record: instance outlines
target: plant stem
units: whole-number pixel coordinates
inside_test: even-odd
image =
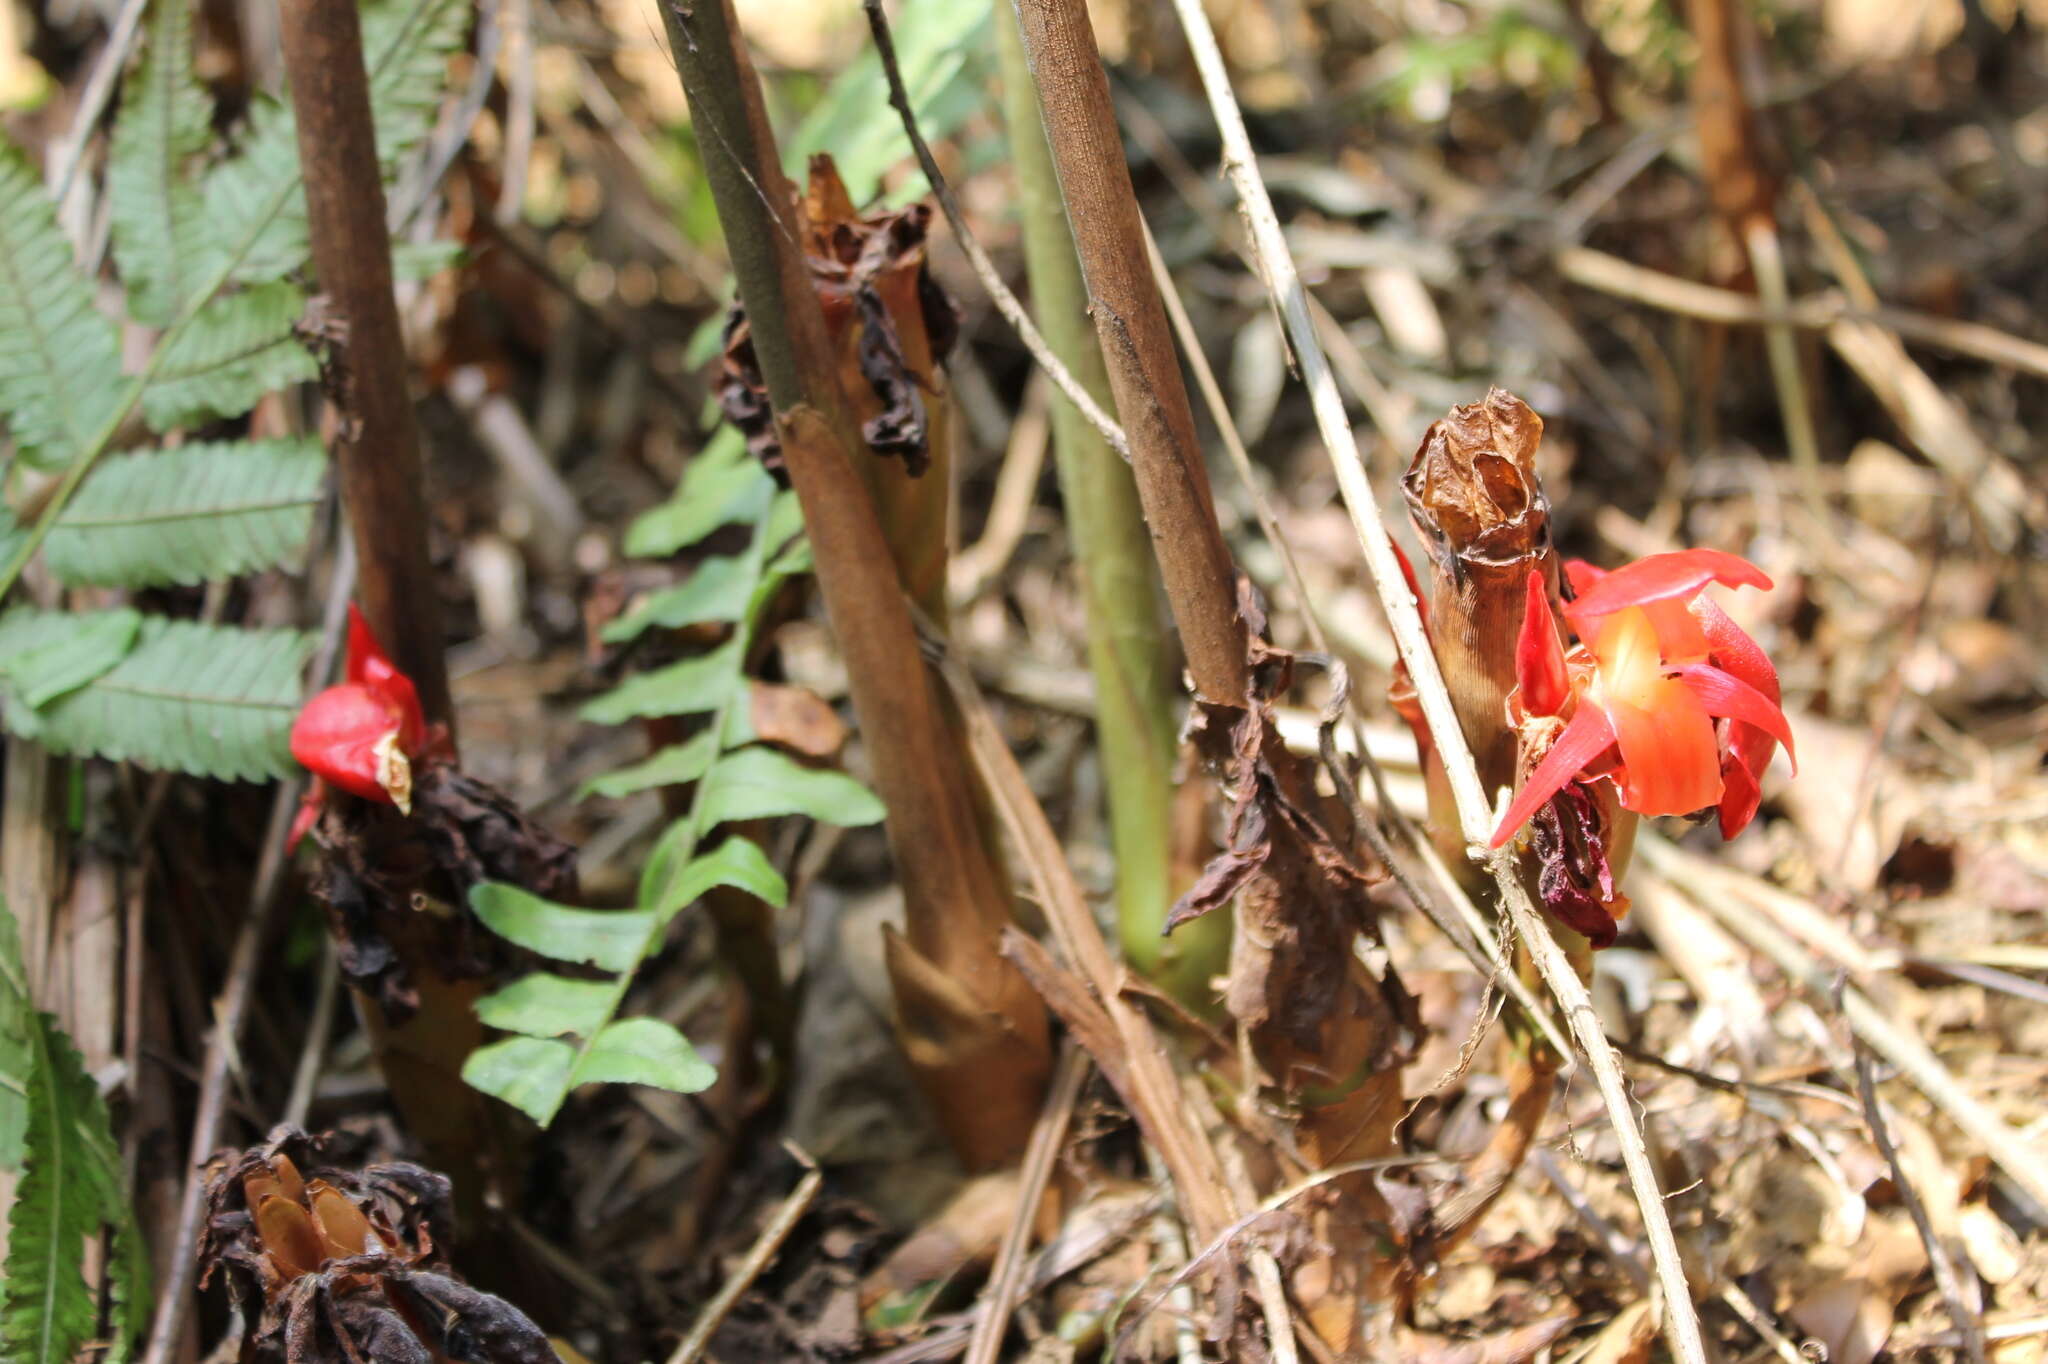
[[[1213,1000],[1209,982],[1228,960],[1228,920],[1221,914],[1206,916],[1163,938],[1164,919],[1178,888],[1172,884],[1172,799],[1176,736],[1173,699],[1179,688],[1160,618],[1158,577],[1132,472],[1081,413],[1064,401],[1052,408],[1054,450],[1069,530],[1087,611],[1089,659],[1097,694],[1097,735],[1117,871],[1116,900],[1125,959],[1194,1007]],[[1087,318],[1087,299],[1015,17],[1006,0],[996,0],[995,29],[1030,291],[1047,345],[1100,404],[1111,402],[1107,374]]]
[[[407,383],[406,356],[395,304],[385,207],[356,5],[319,0],[285,0],[280,9],[280,41],[291,88],[314,267],[320,286],[343,325],[327,385],[336,420],[332,448],[358,561],[359,589],[368,620],[398,667],[414,681],[428,720],[448,726],[452,744],[454,718],[427,542],[427,518],[418,438]],[[369,995],[357,990],[356,1001],[393,1096],[412,1131],[454,1183],[473,1226],[488,1180],[516,1177],[515,1141],[501,1114],[460,1078],[463,1063],[483,1038],[473,1005],[482,983],[447,976],[414,932],[390,934],[420,999],[417,1014],[395,1027]]]
[[[306,199],[313,261],[320,287],[344,325],[337,376],[328,388],[339,424],[333,446],[341,492],[359,553],[361,602],[370,623],[397,666],[413,680],[429,721],[453,724],[437,593],[433,592],[420,449],[407,382],[404,346],[396,308],[383,192],[356,6],[312,0],[283,0],[280,34],[291,90]]]
[[[1230,706],[1244,705],[1248,690],[1245,625],[1237,613],[1233,566],[1220,531],[1168,320],[1150,275],[1143,230],[1110,95],[1084,0],[1014,0],[1049,144],[1088,291],[1088,302],[1131,455],[1140,497],[1196,689],[1207,701]]]
[[[956,1149],[970,1167],[996,1167],[1019,1156],[1037,1115],[1052,1061],[1045,1011],[1017,969],[997,953],[997,938],[1009,915],[1000,877],[978,830],[968,773],[923,663],[887,543],[852,455],[861,449],[795,227],[796,199],[781,170],[755,76],[741,49],[729,0],[668,1],[663,13],[779,430],[787,466],[804,513],[827,611],[841,648],[905,896],[907,934],[885,942],[907,1052]]]
[[[1706,1356],[1698,1319],[1662,1196],[1617,1058],[1598,1021],[1589,992],[1533,905],[1507,850],[1485,853],[1493,814],[1425,631],[1416,599],[1407,588],[1307,307],[1306,294],[1258,169],[1215,36],[1198,0],[1174,0],[1224,142],[1225,162],[1245,213],[1266,285],[1280,306],[1329,456],[1374,584],[1443,761],[1466,844],[1489,869],[1505,906],[1554,996],[1598,1083],[1643,1220],[1665,1303],[1674,1356],[1685,1364],[1704,1364]]]

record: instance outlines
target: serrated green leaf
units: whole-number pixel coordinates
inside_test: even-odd
[[[106,456],[87,478],[45,541],[44,553],[51,573],[66,584],[130,587],[198,583],[296,561],[308,538],[313,513],[323,494],[328,460],[312,437],[261,441],[186,445],[172,450]]]
[[[9,1215],[6,1263],[0,1278],[0,1357],[12,1364],[66,1364],[98,1332],[99,1300],[84,1274],[85,1255],[105,1227],[132,1232],[119,1154],[112,1140],[107,1106],[77,1052],[52,1018],[35,1010],[28,996],[15,923],[6,902],[0,899],[0,958],[0,1031],[18,1040],[26,1072],[20,1147],[22,1174]],[[132,1254],[122,1253],[109,1266],[117,1296],[128,1302],[147,1295],[146,1273]],[[136,1319],[132,1311],[117,1318],[124,1332],[114,1353],[125,1353]]]
[[[304,310],[304,295],[290,282],[275,282],[212,298],[168,348],[142,398],[143,415],[152,429],[160,432],[243,415],[265,395],[287,385],[317,378],[318,368],[315,359],[293,331]]]
[[[551,1037],[565,1034],[584,1035],[603,1025],[611,1010],[616,994],[615,982],[574,979],[547,972],[535,972],[519,979],[477,1001],[476,1010],[479,1018],[488,1026],[533,1037]]]
[[[474,1050],[463,1064],[462,1079],[473,1088],[499,1098],[525,1113],[544,1128],[550,1123],[566,1097],[568,1076],[577,1056],[572,1045],[556,1040],[527,1037],[514,1037],[491,1043]]]
[[[129,313],[139,324],[166,326],[201,284],[200,269],[211,229],[192,164],[210,141],[211,101],[192,73],[192,25],[189,0],[155,0],[150,9],[146,59],[135,77],[124,83],[120,111],[110,141],[108,172],[112,249],[126,293]]]
[[[0,137],[0,418],[5,420],[25,461],[38,468],[62,467],[87,447],[120,399],[123,385],[115,324],[95,309],[93,283],[75,266],[70,245],[58,228],[53,206],[35,173],[15,145]]]
[[[238,154],[218,164],[208,177],[204,196],[215,223],[221,261],[253,231],[255,237],[235,267],[234,280],[245,283],[275,282],[302,268],[309,256],[305,201],[300,189],[295,127],[289,107],[271,99],[256,104]],[[464,0],[385,0],[362,10],[363,48],[380,163],[388,181],[394,167],[415,148],[431,128],[445,84],[448,58],[463,45],[472,6]]]
[[[779,750],[757,745],[729,753],[714,766],[704,779],[699,808],[701,827],[708,828],[721,823],[801,814],[821,821],[851,827],[879,822],[887,812],[881,801],[859,782],[842,772],[805,768]]]
[[[597,911],[573,908],[553,903],[515,886],[487,881],[471,889],[470,906],[487,927],[503,938],[553,960],[585,963],[618,973],[638,965],[657,922],[653,916],[641,910]]]
[[[695,714],[717,709],[736,687],[743,640],[737,636],[714,650],[650,672],[632,676],[612,691],[587,702],[579,711],[583,719],[600,724],[617,724],[633,718]]]
[[[746,608],[759,572],[758,561],[751,555],[709,557],[700,563],[684,582],[649,595],[604,627],[600,635],[607,644],[631,641],[652,626],[674,629],[696,624],[738,622]]]
[[[33,646],[0,654],[0,677],[4,677],[8,691],[34,710],[110,671],[133,648],[142,620],[140,613],[127,608],[71,614],[72,628]]]
[[[592,1039],[569,1076],[571,1085],[587,1083],[628,1083],[648,1085],[686,1094],[703,1091],[716,1080],[716,1070],[698,1054],[685,1037],[670,1024],[655,1018],[633,1018],[610,1023]]]
[[[776,491],[773,480],[745,450],[744,441],[728,426],[694,459],[674,494],[666,502],[641,515],[629,529],[623,543],[627,555],[659,559],[695,543],[726,524],[757,521]]]
[[[311,643],[309,636],[290,630],[249,630],[144,616],[133,649],[112,669],[37,711],[16,694],[5,696],[4,727],[60,753],[98,756],[154,768],[235,780],[267,780],[291,770],[287,735],[304,693],[300,674]],[[0,614],[0,658],[41,645],[77,629],[79,615],[19,606]]]
[[[671,745],[642,761],[588,780],[578,792],[579,799],[594,795],[617,798],[653,787],[677,785],[697,780],[709,766],[718,749],[717,736],[707,728],[681,744]]]
[[[757,844],[739,835],[731,835],[715,849],[692,858],[663,890],[653,906],[656,915],[666,917],[689,905],[716,886],[729,886],[742,890],[779,909],[787,906],[788,888],[785,878],[777,871]]]

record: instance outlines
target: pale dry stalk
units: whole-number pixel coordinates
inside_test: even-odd
[[[1278,301],[1317,420],[1369,570],[1441,755],[1468,850],[1491,874],[1506,908],[1597,1080],[1642,1217],[1666,1303],[1666,1321],[1675,1355],[1684,1364],[1704,1364],[1706,1356],[1697,1316],[1671,1225],[1617,1056],[1605,1036],[1586,986],[1531,902],[1508,850],[1486,851],[1494,815],[1428,640],[1417,603],[1405,583],[1329,367],[1318,342],[1304,290],[1261,177],[1213,30],[1198,0],[1174,0],[1223,139],[1226,165],[1248,223],[1266,285]]]

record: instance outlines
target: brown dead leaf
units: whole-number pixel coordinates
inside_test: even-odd
[[[922,474],[931,459],[933,418],[925,397],[942,391],[938,366],[958,335],[958,314],[926,269],[926,239],[933,210],[926,204],[860,217],[829,155],[813,156],[803,204],[806,260],[841,367],[841,384],[868,448],[878,455],[901,457],[910,475]],[[727,416],[746,437],[750,450],[781,479],[781,454],[766,388],[742,306],[735,304],[726,324],[717,394]]]
[[[808,758],[823,760],[832,759],[843,747],[848,733],[847,727],[832,706],[806,687],[749,680],[749,716],[753,731],[760,740]]]

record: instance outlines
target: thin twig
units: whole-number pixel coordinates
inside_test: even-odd
[[[1036,363],[1124,460],[1131,459],[1129,443],[1121,426],[1101,407],[1053,351],[970,230],[929,147],[921,133],[901,72],[891,32],[880,0],[862,0],[890,91],[891,106],[897,111],[920,164],[959,245],[997,309],[1016,332]]]
[[[324,1063],[335,1017],[341,979],[336,944],[331,934],[324,939],[319,979],[310,1021],[282,1121],[296,1127],[304,1127]]]
[[[1912,341],[2040,377],[2048,377],[2048,346],[1983,324],[1956,320],[1885,306],[1859,307],[1837,294],[1790,299],[1780,311],[1747,294],[1669,275],[1590,248],[1571,247],[1558,250],[1552,260],[1567,281],[1668,312],[1730,325],[1761,326],[1775,323],[1804,330],[1824,330],[1842,321],[1874,323]]]
[[[767,1224],[737,1269],[705,1308],[690,1331],[670,1357],[667,1364],[693,1364],[704,1357],[713,1335],[752,1285],[766,1269],[821,1191],[825,1175],[808,1156],[790,1145],[791,1152],[807,1167],[807,1172]]]
[[[1804,1364],[1807,1358],[1766,1313],[1735,1280],[1731,1279],[1723,1284],[1720,1296],[1771,1348],[1787,1364]]]
[[[1329,456],[1376,588],[1444,763],[1466,843],[1492,874],[1504,905],[1595,1074],[1633,1189],[1667,1305],[1666,1321],[1675,1354],[1682,1364],[1704,1364],[1706,1356],[1698,1318],[1663,1198],[1617,1057],[1608,1044],[1584,983],[1534,907],[1507,849],[1486,851],[1493,814],[1429,643],[1415,599],[1406,586],[1326,358],[1321,350],[1300,279],[1261,177],[1212,27],[1199,0],[1174,0],[1221,134],[1225,165],[1239,196],[1268,290],[1278,299]]]
[[[88,238],[92,215],[87,206],[90,199],[82,197],[75,206],[69,202],[74,189],[88,183],[77,180],[85,151],[131,53],[148,0],[126,0],[81,94],[70,129],[52,157],[45,177],[75,251],[81,254]]]
[[[1825,498],[1819,479],[1819,447],[1812,407],[1793,330],[1785,323],[1770,320],[1763,325],[1768,367],[1777,390],[1786,440],[1802,493],[1818,524],[1828,525]],[[1788,304],[1789,292],[1781,242],[1774,222],[1760,218],[1745,225],[1743,237],[1760,296],[1766,308],[1781,315]]]
[[[1924,1246],[1937,1287],[1962,1338],[1964,1352],[1972,1364],[1986,1364],[1983,1323],[1964,1298],[1955,1267],[1948,1250],[1938,1237],[1920,1194],[1907,1177],[1881,1109],[1870,1049],[1852,1030],[1851,1039],[1856,1060],[1855,1068],[1865,1122],[1879,1152],[1889,1167],[1893,1183]]]
[[[1309,1174],[1296,1183],[1275,1192],[1217,1233],[1140,1309],[1120,1325],[1118,1338],[1109,1353],[1111,1359],[1122,1359],[1125,1347],[1138,1327],[1177,1288],[1211,1262],[1227,1253],[1239,1238],[1269,1222],[1296,1199],[1334,1181],[1359,1173],[1429,1164],[1456,1163],[1448,1157],[1431,1154],[1406,1154],[1341,1163]]]
[[[1090,1065],[1086,1051],[1070,1042],[1062,1054],[1020,1170],[1017,1208],[1000,1244],[988,1285],[982,1296],[966,1355],[966,1364],[995,1364],[1020,1292],[1033,1225]]]
[[[232,950],[225,983],[214,1009],[215,1022],[200,1069],[199,1094],[189,1149],[189,1168],[182,1192],[167,1281],[161,1288],[141,1364],[169,1364],[196,1296],[197,1246],[204,1220],[204,1165],[220,1141],[220,1129],[228,1102],[230,1068],[254,993],[261,950],[273,929],[286,860],[285,840],[299,802],[300,780],[281,781],[273,799],[246,914]],[[339,554],[323,620],[323,642],[312,676],[323,680],[331,673],[356,575],[353,552]]]

